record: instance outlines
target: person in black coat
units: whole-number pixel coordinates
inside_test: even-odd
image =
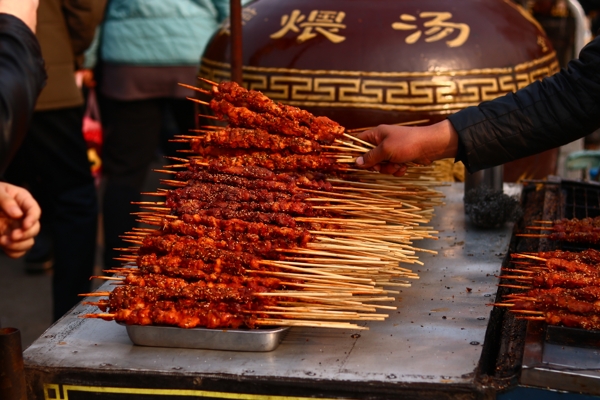
[[[558,147],[588,135],[600,127],[600,37],[596,37],[582,49],[578,58],[569,62],[566,68],[549,77],[532,83],[523,89],[457,112],[441,122],[426,127],[405,127],[382,125],[356,135],[361,139],[377,145],[374,149],[357,158],[357,167],[374,169],[384,173],[402,176],[406,171],[406,162],[428,164],[439,159],[452,157],[464,163],[467,170],[471,173]]]
[[[0,0],[0,175],[4,171],[19,147],[28,128],[36,100],[46,82],[46,74],[39,44],[35,36],[37,0]],[[25,254],[33,245],[34,239],[40,228],[40,207],[29,192],[23,188],[0,181],[0,247],[9,257],[16,258]]]
[[[10,183],[28,188],[42,209],[42,230],[37,239],[37,245],[25,257],[25,272],[40,272],[31,268],[32,263],[52,260],[52,282],[53,318],[57,321],[82,299],[78,295],[90,291],[91,283],[89,278],[93,275],[97,242],[98,200],[95,183],[87,154],[87,147],[82,132],[84,112],[84,100],[75,78],[75,71],[82,59],[83,54],[92,42],[96,28],[103,18],[105,0],[38,0],[36,35],[40,45],[48,77],[46,85],[37,99],[27,134],[6,171],[5,178]]]
[[[0,7],[0,172],[4,172],[23,140],[29,126],[36,101],[46,81],[46,76],[40,46],[35,35],[37,1],[31,0],[0,0]]]

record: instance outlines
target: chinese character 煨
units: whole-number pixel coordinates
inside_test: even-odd
[[[291,31],[299,34],[297,38],[298,42],[303,42],[317,36],[318,32],[334,43],[340,43],[347,38],[337,33],[347,26],[341,23],[345,17],[345,13],[341,11],[330,11],[314,10],[307,16],[302,14],[298,9],[292,11],[289,15],[283,15],[281,21],[282,28],[278,31],[269,36],[272,38],[277,39],[282,37]]]

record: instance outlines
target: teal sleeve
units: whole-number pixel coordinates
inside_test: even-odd
[[[220,23],[229,16],[230,6],[230,1],[228,0],[213,0],[213,2],[218,12],[218,22]]]
[[[101,26],[97,27],[97,28],[92,42],[88,49],[84,52],[84,60],[82,66],[83,69],[92,69],[96,66],[98,58],[99,42],[99,38],[101,34]]]

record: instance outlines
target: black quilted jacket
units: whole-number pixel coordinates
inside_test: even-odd
[[[473,172],[564,145],[591,133],[600,127],[600,37],[595,37],[580,53],[579,58],[570,62],[567,67],[550,77],[537,81],[518,91],[458,112],[448,118],[459,134],[459,148],[457,160],[463,161],[469,171]]]
[[[33,32],[20,20],[12,15],[0,14],[0,173],[4,171],[14,153],[20,144],[28,128],[36,100],[46,80],[46,74],[39,44]]]

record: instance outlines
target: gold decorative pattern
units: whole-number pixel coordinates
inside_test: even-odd
[[[373,109],[395,111],[448,111],[461,109],[518,90],[539,79],[551,75],[559,70],[559,65],[554,52],[541,58],[520,64],[513,67],[477,69],[456,71],[396,72],[341,71],[331,70],[309,70],[244,66],[243,71],[244,86],[250,89],[259,90],[269,97],[291,105],[303,107],[328,107]],[[229,64],[203,58],[199,75],[210,80],[219,81],[230,79],[230,68]]]
[[[456,76],[479,75],[491,74],[494,75],[499,75],[528,70],[551,63],[557,63],[556,58],[556,53],[552,52],[540,58],[518,64],[512,67],[499,67],[464,70],[439,70],[419,72],[420,71],[410,72],[380,72],[366,71],[311,69],[302,69],[288,68],[268,67],[244,66],[244,71],[262,73],[276,74],[307,75],[327,75],[346,76],[392,78],[415,77]],[[222,69],[227,71],[231,68],[230,64],[202,57],[201,64]]]
[[[99,386],[44,384],[44,400],[69,400],[69,395],[77,393],[106,394],[112,394],[123,395],[123,399],[128,398],[132,395],[151,395],[159,399],[159,396],[185,396],[201,398],[222,399],[247,400],[306,400],[315,399],[311,397],[286,396],[234,393],[205,391],[205,390],[171,389],[133,388],[107,387]],[[322,400],[334,400],[330,399],[322,398]]]

